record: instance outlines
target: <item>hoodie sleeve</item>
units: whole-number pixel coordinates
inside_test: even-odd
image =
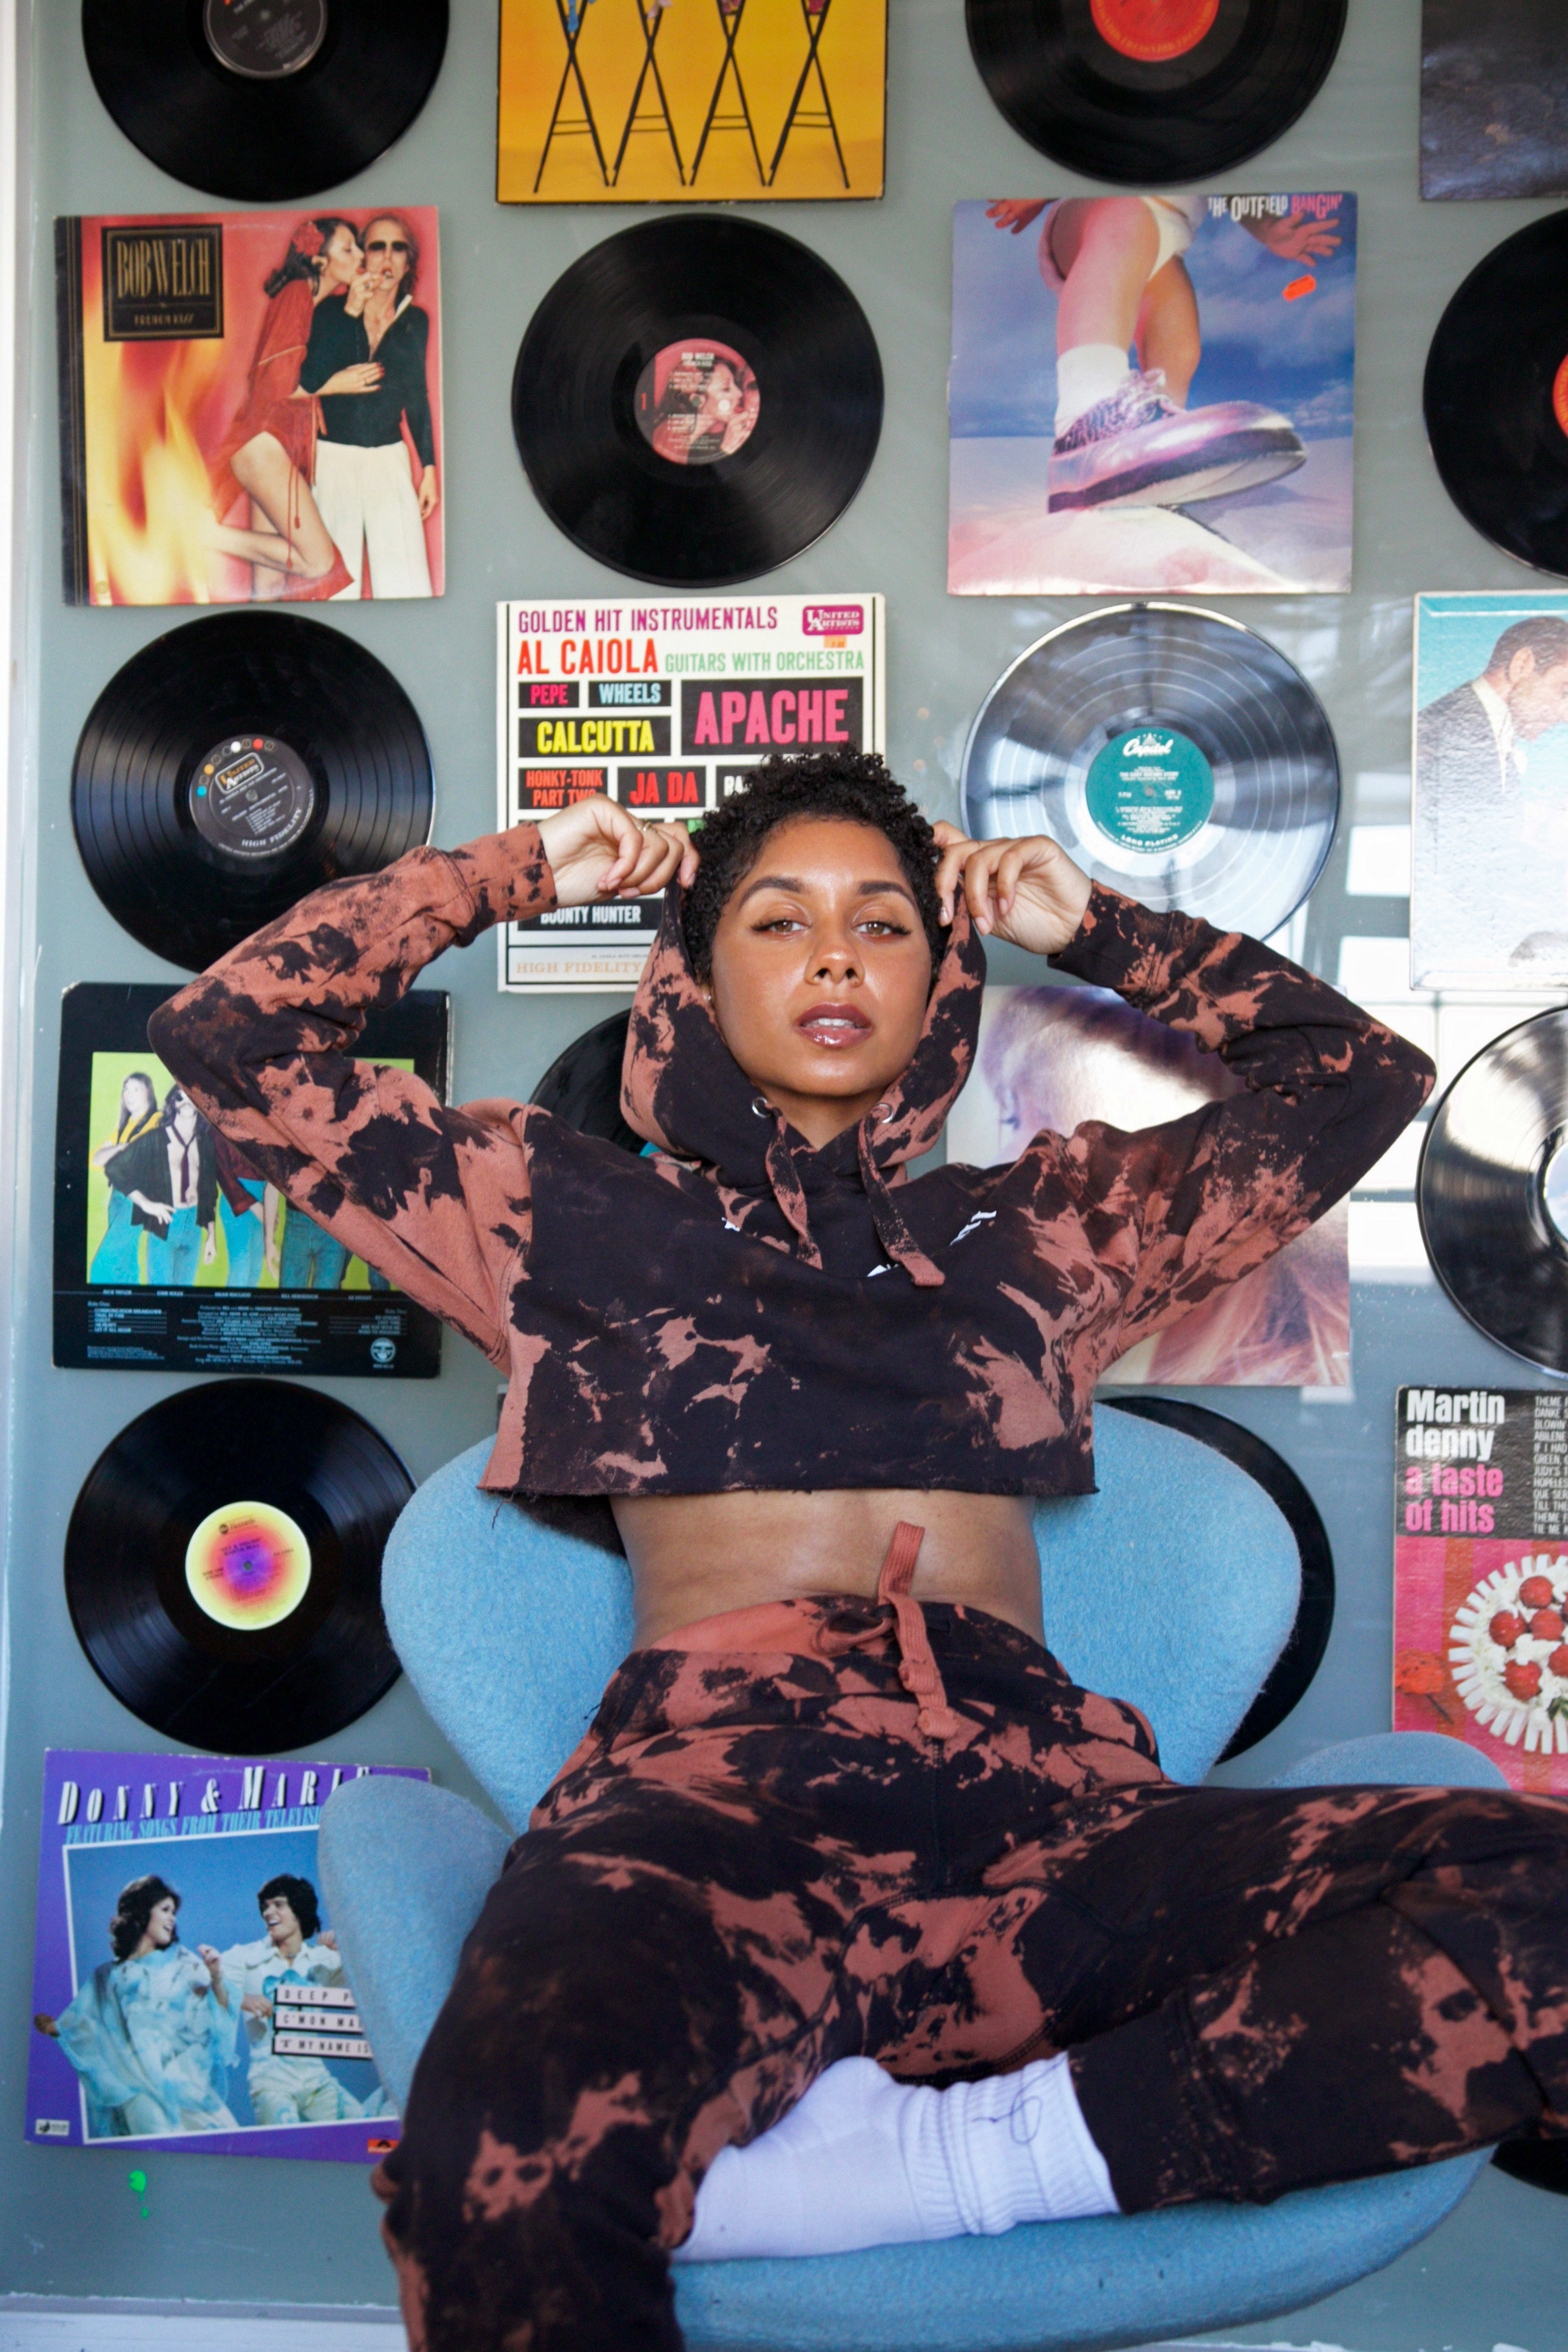
[[[1135,1133],[1089,1121],[1068,1138],[1039,1138],[1030,1152],[1055,1151],[1074,1195],[1096,1259],[1127,1286],[1112,1352],[1119,1352],[1264,1263],[1334,1203],[1380,1158],[1424,1102],[1436,1075],[1426,1055],[1319,981],[1256,941],[1176,912],[1159,914],[1096,884],[1080,932],[1052,961],[1060,969],[1116,992],[1139,1010],[1193,1035],[1244,1081],[1246,1091]]]
[[[264,1179],[399,1287],[461,1330],[498,1363],[507,1360],[506,1278],[528,1238],[531,1205],[522,1106],[495,1101],[449,1108],[416,1075],[352,1058],[368,1011],[398,1001],[421,970],[449,945],[468,943],[492,924],[548,910],[556,901],[539,828],[529,824],[452,852],[417,848],[380,874],[323,887],[248,940],[158,1009],[149,1024],[150,1044],[210,1120]]]

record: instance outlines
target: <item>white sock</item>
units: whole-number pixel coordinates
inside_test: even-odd
[[[942,2091],[898,2082],[869,2059],[849,2058],[829,2067],[789,2114],[751,2144],[721,2149],[699,2189],[692,2231],[673,2259],[693,2261],[840,2252],[873,2246],[1003,2231],[1019,2222],[1120,2212],[1105,2163],[1082,2118],[1065,2053],[1012,2073]]]
[[[1058,399],[1054,428],[1058,436],[1089,408],[1116,391],[1131,372],[1127,352],[1107,343],[1087,343],[1058,353],[1057,362]]]

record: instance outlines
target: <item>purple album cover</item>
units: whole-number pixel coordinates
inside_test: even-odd
[[[1427,200],[1471,200],[1561,194],[1568,189],[1568,123],[1563,102],[1563,29],[1562,0],[1423,0],[1421,83],[1421,194]]]
[[[179,2152],[264,2155],[373,2164],[397,2143],[401,2124],[383,2087],[321,1896],[316,1849],[321,1808],[340,1782],[373,1772],[428,1780],[425,1769],[51,1749],[46,1753],[26,2129],[30,2143],[79,2146],[112,2141]]]

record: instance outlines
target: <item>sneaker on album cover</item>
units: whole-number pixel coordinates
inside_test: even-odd
[[[1131,372],[1116,391],[1094,404],[1056,437],[1047,472],[1049,512],[1121,505],[1177,506],[1258,486],[1296,469],[1305,462],[1306,451],[1287,417],[1250,402],[1228,402],[1185,412],[1166,396],[1163,371]]]

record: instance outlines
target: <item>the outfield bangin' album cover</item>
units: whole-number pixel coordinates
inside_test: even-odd
[[[879,197],[882,194],[889,0],[500,0],[497,196],[516,203],[789,200]]]
[[[974,1069],[946,1123],[948,1159],[986,1167],[1012,1162],[1043,1128],[1066,1135],[1097,1118],[1129,1130],[1176,1118],[1244,1089],[1242,1082],[1190,1038],[1147,1017],[1106,991],[1047,985],[986,987]],[[1350,1381],[1349,1205],[1342,1202],[1271,1260],[1129,1351],[1101,1375],[1114,1385],[1344,1387]]]
[[[56,1150],[54,1362],[81,1368],[434,1377],[439,1370],[439,1323],[262,1180],[205,1118],[145,1044],[148,1017],[173,992],[154,985],[83,982],[63,996]],[[447,1081],[449,1012],[446,992],[422,990],[369,1016],[361,1057],[414,1071],[444,1096]]]
[[[948,589],[961,594],[1344,591],[1351,585],[1356,198],[1342,192],[1268,194],[1153,194],[976,200],[954,205]]]
[[[65,591],[67,603],[102,605],[351,601],[440,595],[445,577],[438,235],[434,207],[357,205],[350,212],[66,217],[55,223]]]
[[[25,2134],[36,2146],[148,2145],[163,2153],[280,2156],[374,2164],[399,2140],[401,2123],[381,2083],[322,1897],[316,1846],[321,1807],[342,1782],[374,1771],[427,1780],[425,1768],[217,1759],[174,1754],[48,1750],[46,1759]]]

